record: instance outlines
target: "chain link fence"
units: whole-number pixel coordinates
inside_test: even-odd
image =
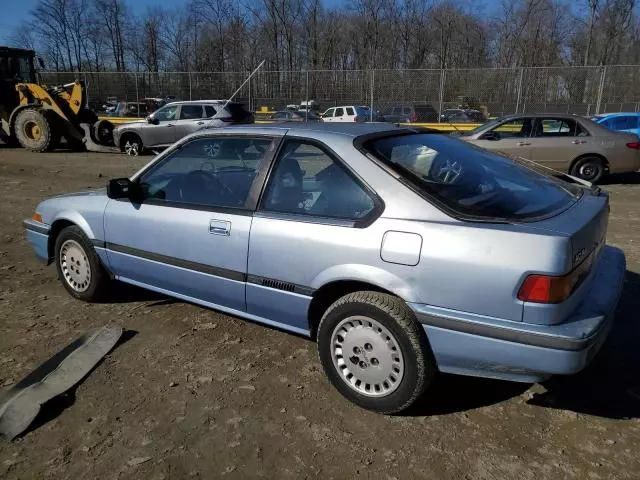
[[[592,115],[605,112],[640,111],[640,65],[632,66],[491,68],[475,69],[363,70],[265,71],[258,71],[252,79],[240,88],[250,72],[83,72],[79,73],[59,72],[41,72],[41,82],[51,85],[70,83],[77,79],[84,80],[86,84],[90,105],[97,110],[110,96],[125,102],[143,102],[147,98],[156,98],[182,100],[224,99],[238,91],[235,98],[254,110],[276,110],[312,100],[322,109],[338,105],[367,105],[377,112],[393,105],[431,104],[439,113],[448,108],[470,107],[482,109],[490,116],[500,116],[511,113],[526,113],[541,112]]]

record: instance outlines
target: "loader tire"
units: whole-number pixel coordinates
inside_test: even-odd
[[[56,143],[52,125],[48,115],[40,109],[28,108],[19,112],[16,118],[14,130],[16,138],[23,148],[36,152],[44,152],[53,148]]]

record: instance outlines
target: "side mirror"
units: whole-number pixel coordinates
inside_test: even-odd
[[[150,115],[146,117],[147,122],[151,124],[155,125],[159,124],[159,120],[152,115]]]
[[[500,140],[500,136],[499,132],[491,131],[484,134],[480,137],[480,139],[487,140],[495,141]]]
[[[120,199],[125,198],[130,199],[132,196],[132,191],[133,185],[129,178],[119,178],[117,179],[112,179],[107,182],[107,194],[108,198],[113,199]]]

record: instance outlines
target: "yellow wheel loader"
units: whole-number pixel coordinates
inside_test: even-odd
[[[37,152],[49,151],[59,145],[62,138],[66,140],[68,147],[103,151],[97,144],[108,145],[112,138],[113,125],[107,121],[99,121],[95,113],[86,107],[86,92],[84,83],[80,81],[58,86],[46,86],[38,83],[36,70],[34,66],[35,52],[30,50],[0,47],[0,140],[13,145],[18,144],[27,149]]]

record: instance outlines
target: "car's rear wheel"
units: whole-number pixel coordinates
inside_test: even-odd
[[[324,370],[334,387],[346,398],[364,408],[386,414],[398,413],[413,404],[425,391],[437,369],[435,361],[425,336],[415,318],[414,314],[402,300],[394,296],[377,292],[364,291],[346,295],[330,306],[320,321],[317,335],[319,354]]]
[[[94,301],[99,299],[104,293],[109,282],[109,278],[91,244],[80,228],[76,226],[70,226],[63,229],[56,238],[55,247],[55,261],[59,278],[66,289],[72,296],[84,301]]]
[[[606,171],[605,163],[602,158],[595,156],[586,156],[577,160],[572,167],[570,173],[574,176],[592,183],[596,183],[602,179]]]
[[[135,134],[125,134],[121,140],[120,144],[121,151],[128,155],[135,156],[142,154],[143,149],[143,145],[140,137]]]

